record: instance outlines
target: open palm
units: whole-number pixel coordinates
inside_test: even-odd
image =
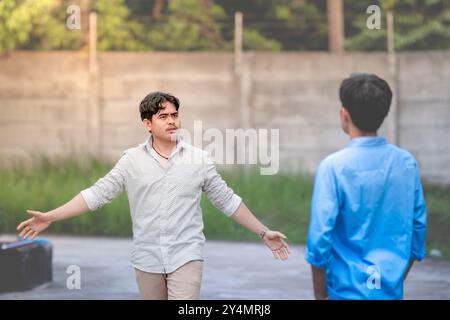
[[[37,235],[50,226],[51,222],[49,216],[45,213],[31,210],[27,210],[27,213],[33,217],[29,219],[20,223],[17,228],[18,231],[22,230],[19,236],[25,239],[30,238],[32,241]]]
[[[289,257],[290,251],[290,249],[286,242],[285,243],[284,239],[288,238],[283,234],[277,231],[273,231],[269,230],[265,233],[263,240],[268,248],[271,250],[275,258],[281,260],[285,260]]]

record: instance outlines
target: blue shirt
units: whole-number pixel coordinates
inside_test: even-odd
[[[311,218],[305,258],[309,263],[319,268],[325,268],[328,294],[330,299],[402,299],[404,277],[410,260],[421,260],[425,257],[426,209],[417,161],[409,152],[390,144],[382,137],[360,137],[351,140],[348,146],[322,160],[316,173],[311,212]]]

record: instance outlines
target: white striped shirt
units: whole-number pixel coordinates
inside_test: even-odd
[[[162,166],[158,159],[158,155],[152,147],[151,135],[146,142],[125,151],[120,159],[111,171],[92,186],[80,192],[91,212],[110,202],[126,189],[129,202],[133,228],[133,248],[131,254],[131,261],[134,267],[145,272],[158,273],[170,273],[191,260],[203,260],[203,249],[205,240],[200,202],[202,190],[214,205],[226,215],[231,216],[238,208],[242,200],[225,182],[217,172],[214,164],[209,158],[206,152],[179,140],[166,165]]]

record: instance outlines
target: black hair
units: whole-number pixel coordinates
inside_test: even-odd
[[[373,132],[378,130],[389,111],[392,98],[392,92],[387,82],[374,74],[359,73],[354,74],[342,81],[340,88],[340,99],[343,107],[348,110],[353,122],[358,129],[365,132]]]
[[[177,111],[178,111],[180,103],[178,98],[170,94],[161,92],[152,92],[145,97],[141,102],[139,108],[141,119],[142,120],[146,119],[151,120],[152,116],[158,113],[159,110],[163,108],[162,104],[167,101],[173,103]]]

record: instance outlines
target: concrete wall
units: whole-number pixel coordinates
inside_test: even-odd
[[[450,53],[440,52],[425,52],[423,53],[403,53],[399,62],[400,73],[399,78],[399,135],[401,145],[411,151],[417,158],[421,165],[423,175],[433,181],[450,183]]]
[[[205,128],[280,128],[280,158],[283,169],[314,171],[320,159],[346,145],[347,138],[340,129],[338,88],[341,80],[352,72],[362,71],[376,73],[384,78],[395,88],[397,82],[389,75],[388,56],[382,53],[368,54],[293,53],[245,53],[240,74],[234,72],[233,55],[228,53],[140,53],[118,52],[98,53],[98,73],[90,73],[88,55],[83,52],[17,52],[0,58],[0,155],[3,159],[28,158],[30,154],[65,155],[72,153],[83,154],[91,152],[114,161],[120,156],[121,151],[144,141],[148,133],[141,127],[138,109],[139,102],[148,92],[156,90],[168,91],[178,96],[182,102],[181,114],[183,126],[191,130],[194,120],[203,120]],[[398,82],[397,95],[399,144],[408,149],[419,159],[424,177],[432,181],[450,183],[450,53],[442,52],[419,52],[398,54]],[[394,126],[390,115],[380,132],[393,140]]]
[[[80,150],[86,145],[87,141],[86,121],[88,116],[87,93],[87,58],[79,53],[37,53],[20,53],[0,58],[0,154],[6,156],[26,156],[31,153],[44,153],[52,155],[74,149]]]

